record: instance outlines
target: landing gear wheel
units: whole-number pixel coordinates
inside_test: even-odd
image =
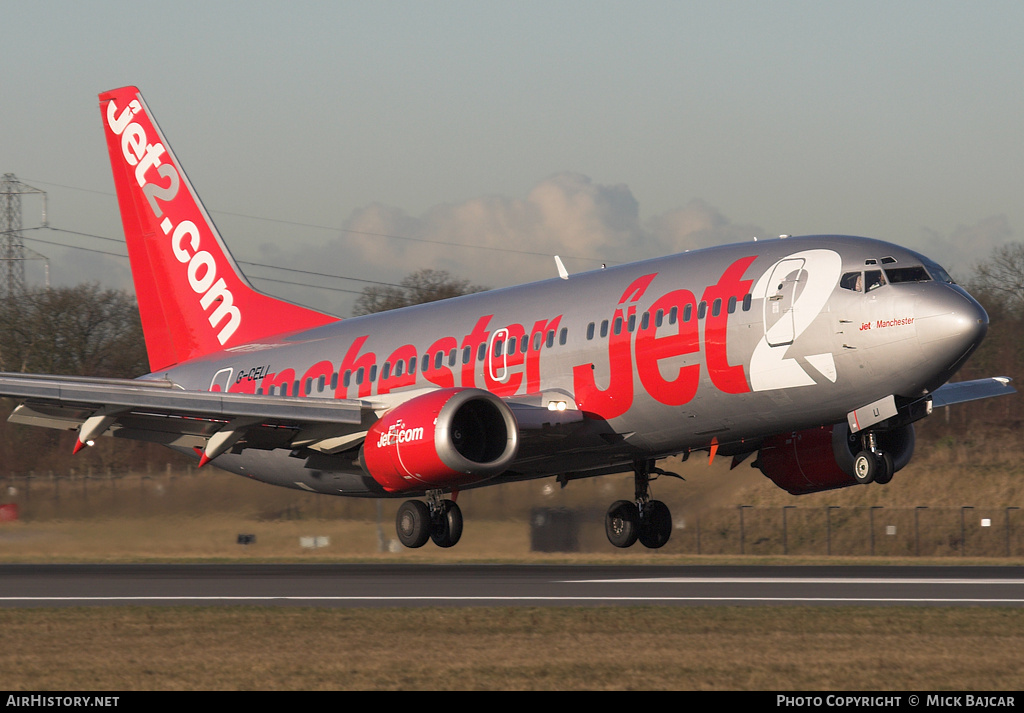
[[[639,534],[639,511],[635,503],[625,500],[620,500],[613,503],[607,512],[605,522],[607,536],[610,543],[619,548],[628,548],[636,542]]]
[[[855,457],[853,467],[853,476],[858,483],[863,484],[867,484],[873,482],[879,469],[877,460],[875,454],[870,451],[864,450],[858,453]]]
[[[460,507],[452,500],[442,500],[438,511],[431,520],[430,538],[438,547],[447,548],[454,546],[461,537],[463,526],[463,518]]]
[[[410,500],[403,503],[398,510],[396,518],[396,528],[399,541],[407,548],[421,548],[431,536],[431,523],[430,510],[426,503],[416,500]]]
[[[643,546],[653,549],[660,548],[666,544],[670,537],[672,528],[672,517],[669,509],[662,501],[652,500],[645,505],[639,528],[638,539]]]
[[[892,457],[889,453],[882,453],[878,459],[878,469],[875,475],[874,482],[883,485],[890,482],[894,474],[894,465]]]

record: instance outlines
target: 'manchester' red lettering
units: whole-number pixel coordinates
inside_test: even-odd
[[[691,290],[677,288],[655,298],[645,311],[637,308],[657,277],[657,272],[638,277],[627,286],[614,310],[607,334],[608,365],[589,362],[573,366],[573,387],[578,408],[597,418],[611,419],[626,413],[634,404],[635,379],[650,398],[669,406],[683,406],[696,396],[700,380],[700,326],[703,321],[704,363],[713,386],[726,394],[740,394],[751,391],[743,365],[728,363],[728,317],[747,294],[754,280],[742,278],[757,256],[747,256],[729,265],[716,283],[705,288],[700,304]],[[520,323],[490,330],[493,315],[479,316],[470,332],[460,339],[447,335],[434,341],[423,354],[410,343],[393,350],[379,379],[370,376],[378,361],[375,352],[361,352],[370,335],[354,339],[338,367],[335,398],[367,398],[375,391],[381,395],[416,384],[420,378],[440,388],[475,387],[480,369],[484,388],[504,398],[543,390],[541,352],[548,347],[548,335],[559,333],[562,315],[536,321],[529,332]],[[296,370],[289,368],[265,375],[260,383],[264,393],[295,381]],[[321,361],[306,370],[299,385],[333,376],[331,362]],[[664,372],[666,359],[688,357],[670,373]],[[453,368],[458,361],[463,362],[457,374]],[[478,357],[480,350],[487,350],[484,360]],[[700,309],[704,320],[696,317]],[[510,338],[516,346],[510,350]]]

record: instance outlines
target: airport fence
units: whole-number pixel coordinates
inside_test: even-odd
[[[1010,558],[1024,556],[1024,514],[1018,506],[986,507],[968,504],[952,507],[857,507],[751,506],[711,507],[695,510],[684,501],[669,502],[675,520],[672,538],[660,552],[698,555]],[[95,518],[142,517],[231,513],[244,520],[355,520],[389,524],[401,500],[338,498],[269,486],[210,469],[171,467],[126,473],[85,469],[62,474],[33,472],[0,480],[0,528],[11,519],[27,523]],[[604,513],[611,498],[606,487],[596,478],[575,491],[575,498],[558,497],[558,505],[538,507],[539,495],[552,489],[538,481],[462,492],[458,499],[467,519],[521,521],[530,532],[532,549],[542,551],[615,552],[604,536]]]

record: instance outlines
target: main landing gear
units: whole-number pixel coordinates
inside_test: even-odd
[[[454,546],[461,537],[463,526],[463,517],[460,509],[454,500],[446,500],[442,498],[442,490],[427,491],[427,502],[416,500],[407,500],[399,507],[396,518],[396,529],[399,540],[405,547],[418,548],[422,546],[430,539],[439,547],[448,548]]]
[[[874,482],[881,484],[886,484],[890,482],[895,470],[893,458],[888,452],[881,452],[878,448],[875,433],[869,430],[862,435],[862,449],[855,455],[853,467],[854,477],[857,482],[863,484]]]
[[[670,538],[672,527],[672,520],[670,510],[663,502],[651,499],[649,485],[652,474],[673,475],[654,467],[654,461],[637,459],[634,463],[635,485],[635,501],[621,500],[614,502],[607,512],[605,520],[606,534],[612,545],[621,548],[631,547],[638,539],[645,547],[656,549],[665,545]]]

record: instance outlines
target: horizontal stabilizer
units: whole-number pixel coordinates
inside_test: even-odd
[[[1010,385],[1011,379],[1007,377],[994,377],[968,381],[948,383],[936,390],[932,395],[933,407],[939,407],[999,396],[1014,394],[1016,390]]]

